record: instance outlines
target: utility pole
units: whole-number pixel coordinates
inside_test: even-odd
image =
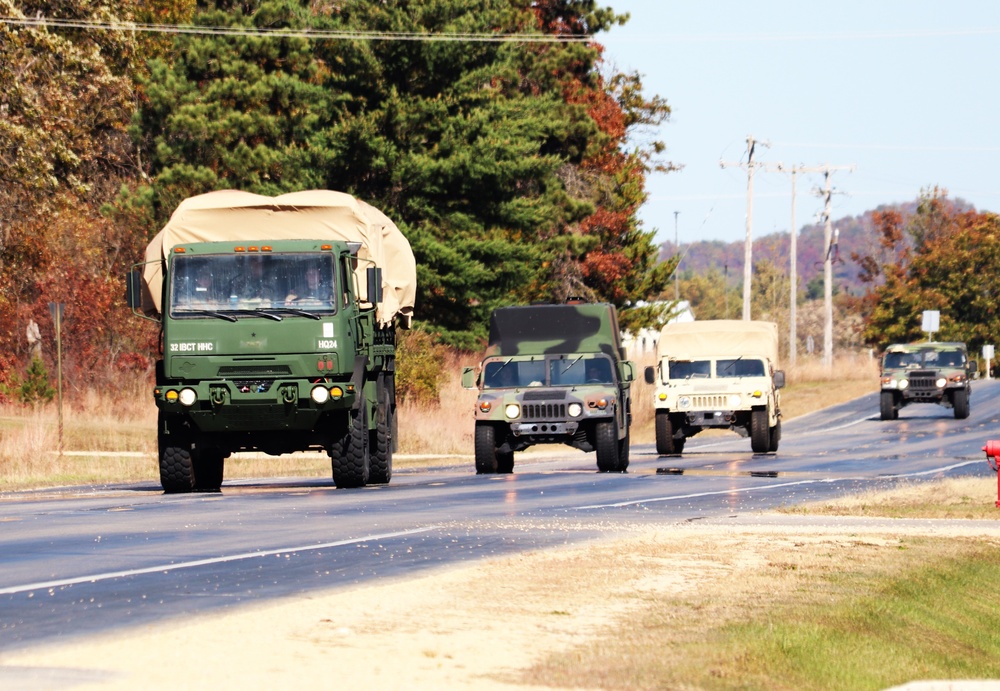
[[[675,227],[675,251],[680,255],[678,227],[678,221],[679,211],[674,211]],[[679,303],[679,258],[678,263],[674,270],[675,280],[675,301]]]
[[[837,170],[854,170],[854,166],[832,166],[828,164],[819,168],[824,174],[825,181],[823,190],[818,192],[824,199],[824,310],[825,314],[824,335],[824,347],[823,364],[828,368],[832,367],[833,334],[832,287],[832,263],[836,244],[832,228],[831,205],[832,194],[831,181],[831,174]]]
[[[756,141],[752,135],[747,135],[747,161],[746,166],[748,174],[746,223],[746,235],[744,255],[743,319],[747,321],[751,319],[750,303],[751,291],[752,263],[752,213],[753,179],[754,169],[762,164],[754,162],[753,158],[756,144],[769,147],[769,143]],[[721,167],[734,166],[744,166],[739,162],[730,162],[720,161]]]

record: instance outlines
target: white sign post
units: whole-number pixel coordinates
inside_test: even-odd
[[[982,351],[982,355],[986,363],[986,378],[991,379],[991,361],[994,356],[994,345],[983,345]]]
[[[933,334],[939,330],[940,322],[940,314],[938,310],[924,310],[922,313],[922,330],[929,333],[928,340],[933,342]]]

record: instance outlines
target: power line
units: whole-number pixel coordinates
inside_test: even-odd
[[[419,41],[430,42],[532,43],[587,43],[593,38],[589,34],[553,35],[534,33],[429,33],[411,32],[341,31],[314,29],[278,29],[251,27],[234,27],[156,24],[128,22],[59,19],[39,17],[0,17],[0,24],[48,29],[69,28],[91,30],[222,36],[243,36],[289,38],[299,38],[311,40]]]

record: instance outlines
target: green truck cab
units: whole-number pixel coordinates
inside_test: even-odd
[[[629,428],[631,421],[631,383],[634,378],[634,366],[624,355],[615,306],[608,304],[566,304],[505,307],[492,312],[488,348],[478,368],[466,367],[463,373],[463,387],[480,391],[475,409],[475,463],[477,474],[513,472],[514,453],[538,444],[563,444],[588,452],[595,451],[598,470],[605,472],[625,472],[629,462]]]
[[[165,492],[218,491],[223,480],[224,462],[234,452],[257,451],[273,455],[319,449],[330,455],[333,480],[339,488],[390,482],[395,423],[395,326],[410,326],[416,270],[408,242],[383,214],[346,194],[324,191],[292,193],[273,198],[227,190],[185,199],[146,249],[146,261],[131,273],[127,298],[134,312],[161,323],[161,358],[157,362],[153,397],[158,410],[159,477]]]
[[[707,320],[667,324],[661,330],[657,345],[657,365],[645,369],[645,382],[655,385],[654,397],[656,449],[659,454],[682,454],[686,439],[707,429],[727,429],[750,438],[753,453],[776,452],[781,438],[780,390],[785,384],[785,374],[778,367],[778,335],[776,323],[744,320]]]
[[[976,363],[969,358],[965,344],[960,342],[928,342],[915,344],[891,344],[883,354],[880,371],[880,419],[885,420],[897,419],[899,409],[908,405],[920,403],[936,404],[953,409],[955,419],[965,419],[970,415],[971,381],[978,373]]]

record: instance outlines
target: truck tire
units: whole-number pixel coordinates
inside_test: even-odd
[[[614,419],[597,421],[594,426],[594,445],[596,452],[597,467],[600,472],[619,472],[619,458],[617,432],[616,424]]]
[[[768,415],[766,409],[755,409],[751,411],[751,428],[750,432],[751,442],[751,448],[754,453],[765,453],[769,450],[770,444],[770,430],[768,426]]]
[[[195,478],[190,448],[183,446],[177,446],[165,445],[160,448],[159,460],[161,485],[166,493],[182,493],[191,492],[195,485]]]
[[[775,426],[770,428],[769,433],[769,445],[768,452],[777,452],[781,436],[781,423],[780,418],[776,422]]]
[[[882,391],[880,397],[880,417],[882,421],[898,419],[898,409],[895,400],[895,395],[890,391]]]
[[[392,435],[394,414],[393,410],[391,390],[387,385],[384,376],[380,376],[378,380],[377,393],[378,404],[375,411],[376,425],[375,429],[370,431],[370,463],[369,484],[386,484],[390,482],[392,474],[393,439]]]
[[[193,489],[197,491],[214,492],[220,491],[224,475],[224,454],[216,449],[198,451],[193,459],[194,479]]]
[[[493,474],[498,472],[499,468],[496,440],[496,429],[494,425],[487,423],[481,423],[477,422],[475,428],[475,442],[474,446],[476,474]]]
[[[954,390],[953,397],[954,417],[957,419],[965,419],[969,417],[970,411],[970,393],[968,388]]]
[[[369,437],[366,421],[366,407],[362,393],[362,398],[357,408],[348,412],[349,418],[346,432],[331,445],[330,451],[332,474],[335,485],[339,488],[353,488],[364,487],[369,480],[370,468],[370,460],[368,443]]]
[[[683,446],[683,441],[678,449],[673,435],[673,428],[668,411],[664,411],[657,410],[655,417],[655,427],[656,449],[657,453],[661,455],[668,455],[677,453],[681,453]]]
[[[158,412],[158,455],[161,486],[166,493],[184,493],[194,490],[195,478],[191,447],[191,435],[184,430],[185,422],[179,417]]]

